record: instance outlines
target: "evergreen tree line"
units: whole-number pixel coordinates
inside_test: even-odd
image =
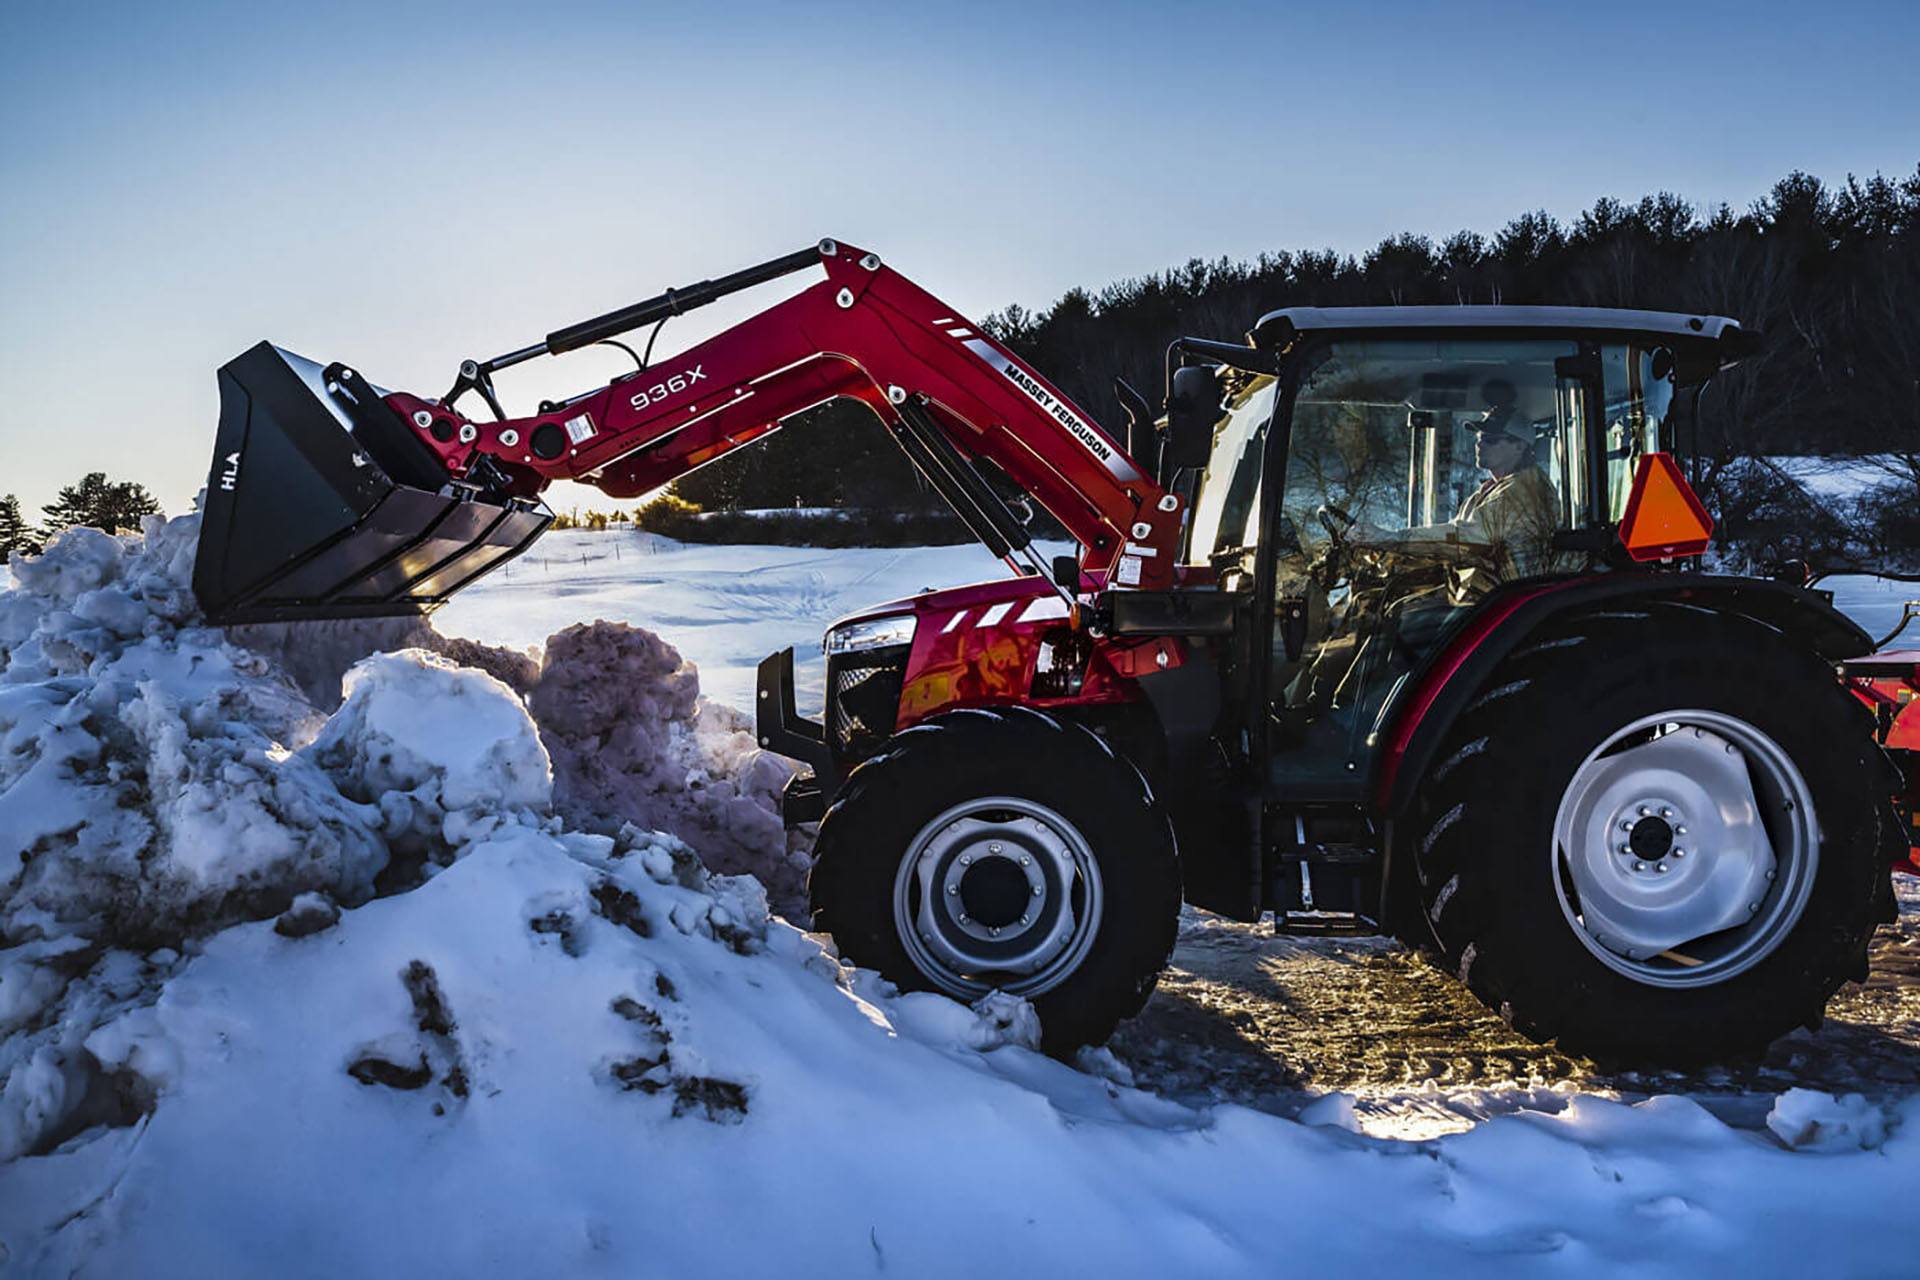
[[[0,495],[0,564],[17,552],[36,555],[53,535],[69,527],[90,526],[112,533],[138,531],[143,516],[162,513],[159,505],[147,489],[138,483],[110,481],[104,472],[90,472],[77,483],[60,488],[55,501],[42,507],[43,519],[37,526],[25,519],[16,495]]]
[[[1120,376],[1159,402],[1167,343],[1182,333],[1236,340],[1262,312],[1288,305],[1555,304],[1640,308],[1727,315],[1764,334],[1760,352],[1714,380],[1701,404],[1701,483],[1729,541],[1764,541],[1770,553],[1825,548],[1847,540],[1857,554],[1920,547],[1920,165],[1909,176],[1828,183],[1804,172],[1791,172],[1742,212],[1722,204],[1705,208],[1669,191],[1628,202],[1605,196],[1568,224],[1542,211],[1523,213],[1490,235],[1463,230],[1441,239],[1403,231],[1358,257],[1325,250],[1278,250],[1248,261],[1194,259],[1182,267],[1068,293],[1041,311],[1012,305],[985,318],[985,327],[1117,433],[1123,419],[1110,388]],[[842,401],[808,412],[758,447],[744,449],[675,484],[675,493],[710,510],[789,506],[860,506],[921,510],[937,506],[866,408]],[[1784,454],[1878,454],[1896,485],[1868,515],[1805,505],[1766,458]]]

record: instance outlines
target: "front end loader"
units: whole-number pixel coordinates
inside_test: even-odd
[[[757,704],[760,744],[804,765],[785,797],[789,824],[818,822],[811,918],[852,959],[903,985],[971,999],[1002,990],[1033,1000],[1052,1050],[1100,1041],[1147,999],[1172,950],[1181,901],[1302,935],[1388,932],[1429,951],[1522,1031],[1578,1051],[1667,1064],[1751,1052],[1820,1013],[1844,980],[1863,977],[1871,932],[1892,911],[1889,868],[1908,846],[1890,801],[1901,784],[1864,709],[1836,673],[1872,645],[1821,593],[1779,581],[1702,572],[1712,522],[1690,487],[1684,450],[1702,386],[1750,347],[1750,335],[1724,317],[1553,307],[1286,308],[1259,318],[1241,341],[1182,337],[1168,351],[1163,419],[1123,385],[1129,430],[1112,433],[996,340],[865,251],[828,242],[617,310],[491,360],[468,360],[443,396],[379,391],[343,365],[318,366],[263,344],[228,365],[196,587],[213,621],[423,611],[527,546],[549,521],[537,495],[563,477],[634,497],[764,436],[800,410],[838,396],[861,401],[1010,576],[873,607],[829,629],[824,717],[798,714],[789,649],[761,664]],[[817,267],[826,278],[709,340],[530,415],[508,416],[492,383],[499,369],[614,338],[752,285]],[[1068,530],[1078,553],[1042,561],[1021,512],[1030,501]]]
[[[205,612],[224,623],[416,613],[429,610],[464,585],[526,549],[552,519],[536,501],[451,478],[376,390],[347,366],[318,364],[263,342],[230,361],[220,372],[221,407],[213,468],[206,487],[194,588]]]

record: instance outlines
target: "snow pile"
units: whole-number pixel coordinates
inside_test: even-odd
[[[200,627],[188,582],[198,519],[149,520],[145,537],[120,539],[87,528],[68,532],[41,557],[15,560],[16,589],[0,600],[0,939],[68,937],[148,948],[284,906],[294,891],[322,888],[350,899],[366,897],[386,857],[367,810],[340,795],[318,766],[286,747],[318,721],[314,712],[265,660]]]
[[[189,585],[199,525],[197,516],[169,520],[147,516],[142,538],[118,538],[92,528],[68,529],[42,557],[14,556],[9,566],[18,588],[0,595],[0,672],[12,682],[86,673],[91,662],[115,655],[142,637],[166,637],[198,620],[198,607]]]
[[[762,881],[778,911],[798,919],[804,907],[805,855],[790,849],[779,809],[779,795],[791,774],[790,766],[758,748],[747,716],[699,696],[698,670],[656,634],[621,623],[599,622],[566,628],[547,641],[542,672],[527,700],[554,763],[556,807],[571,825],[609,831],[628,821],[675,834],[694,848],[709,867],[721,873],[752,873]]]
[[[477,831],[507,821],[542,823],[552,787],[545,752],[517,697],[496,680],[421,651],[370,659],[348,677],[349,703],[328,723],[268,660],[201,626],[189,583],[198,519],[149,520],[143,538],[117,538],[86,528],[63,534],[43,556],[14,561],[15,588],[0,597],[0,1160],[45,1147],[84,1123],[126,1119],[150,1100],[153,1088],[89,1051],[89,1038],[101,1020],[151,1000],[184,951],[223,927],[291,911],[292,924],[370,899],[397,853],[446,861]]]
[[[966,1011],[930,996],[895,997],[869,975],[844,975],[811,938],[764,916],[738,883],[705,880],[671,848],[505,824],[415,890],[369,902],[313,936],[288,938],[263,921],[219,932],[173,972],[158,1000],[102,1020],[85,1044],[109,1078],[156,1100],[139,1126],[84,1132],[52,1154],[0,1165],[0,1246],[22,1274],[646,1274],[719,1276],[887,1274],[1271,1275],[1275,1267],[1384,1269],[1416,1260],[1423,1276],[1769,1273],[1817,1239],[1822,1274],[1897,1274],[1907,1247],[1885,1215],[1920,1168],[1920,1137],[1909,1123],[1872,1154],[1815,1159],[1735,1131],[1683,1098],[1629,1106],[1580,1097],[1558,1115],[1511,1115],[1437,1142],[1389,1142],[1228,1106],[1195,1110],[1077,1071],[1020,1047],[1016,1009]],[[1286,1233],[1270,1230],[1273,1203],[1290,1206]]]

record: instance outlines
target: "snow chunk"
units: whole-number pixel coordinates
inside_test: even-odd
[[[1027,1000],[1002,992],[991,992],[969,1008],[941,995],[921,991],[895,995],[867,983],[858,984],[867,994],[886,1003],[900,1033],[938,1050],[983,1053],[1009,1046],[1038,1050],[1041,1031],[1038,1015]]]
[[[337,923],[340,914],[338,906],[323,893],[311,892],[298,895],[289,907],[275,922],[275,933],[292,938],[304,937],[321,931]]]
[[[1783,1144],[1792,1149],[1819,1152],[1841,1152],[1877,1148],[1887,1139],[1887,1123],[1885,1113],[1857,1092],[1838,1096],[1815,1090],[1794,1087],[1778,1097],[1766,1119],[1767,1126]]]
[[[1363,1132],[1352,1095],[1344,1092],[1332,1092],[1319,1096],[1301,1110],[1297,1118],[1302,1125],[1334,1127],[1356,1133]]]
[[[309,750],[350,796],[375,803],[390,793],[432,792],[441,810],[501,811],[519,808],[546,809],[552,799],[552,768],[538,733],[519,698],[500,680],[426,651],[415,649],[370,657],[356,664],[345,678],[346,699]]]

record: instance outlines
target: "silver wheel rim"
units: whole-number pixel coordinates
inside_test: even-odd
[[[913,838],[899,864],[893,894],[894,926],[916,968],[940,991],[970,1001],[997,989],[1026,997],[1041,994],[1063,982],[1084,961],[1100,925],[1104,902],[1099,867],[1084,837],[1057,811],[1024,799],[993,795],[953,806],[930,821]]]
[[[1797,765],[1773,739],[1739,718],[1707,710],[1673,710],[1639,718],[1610,736],[1574,772],[1554,820],[1554,884],[1563,912],[1582,943],[1608,967],[1642,984],[1671,988],[1703,987],[1728,980],[1760,963],[1788,936],[1805,908],[1818,864],[1819,832],[1810,791]]]

